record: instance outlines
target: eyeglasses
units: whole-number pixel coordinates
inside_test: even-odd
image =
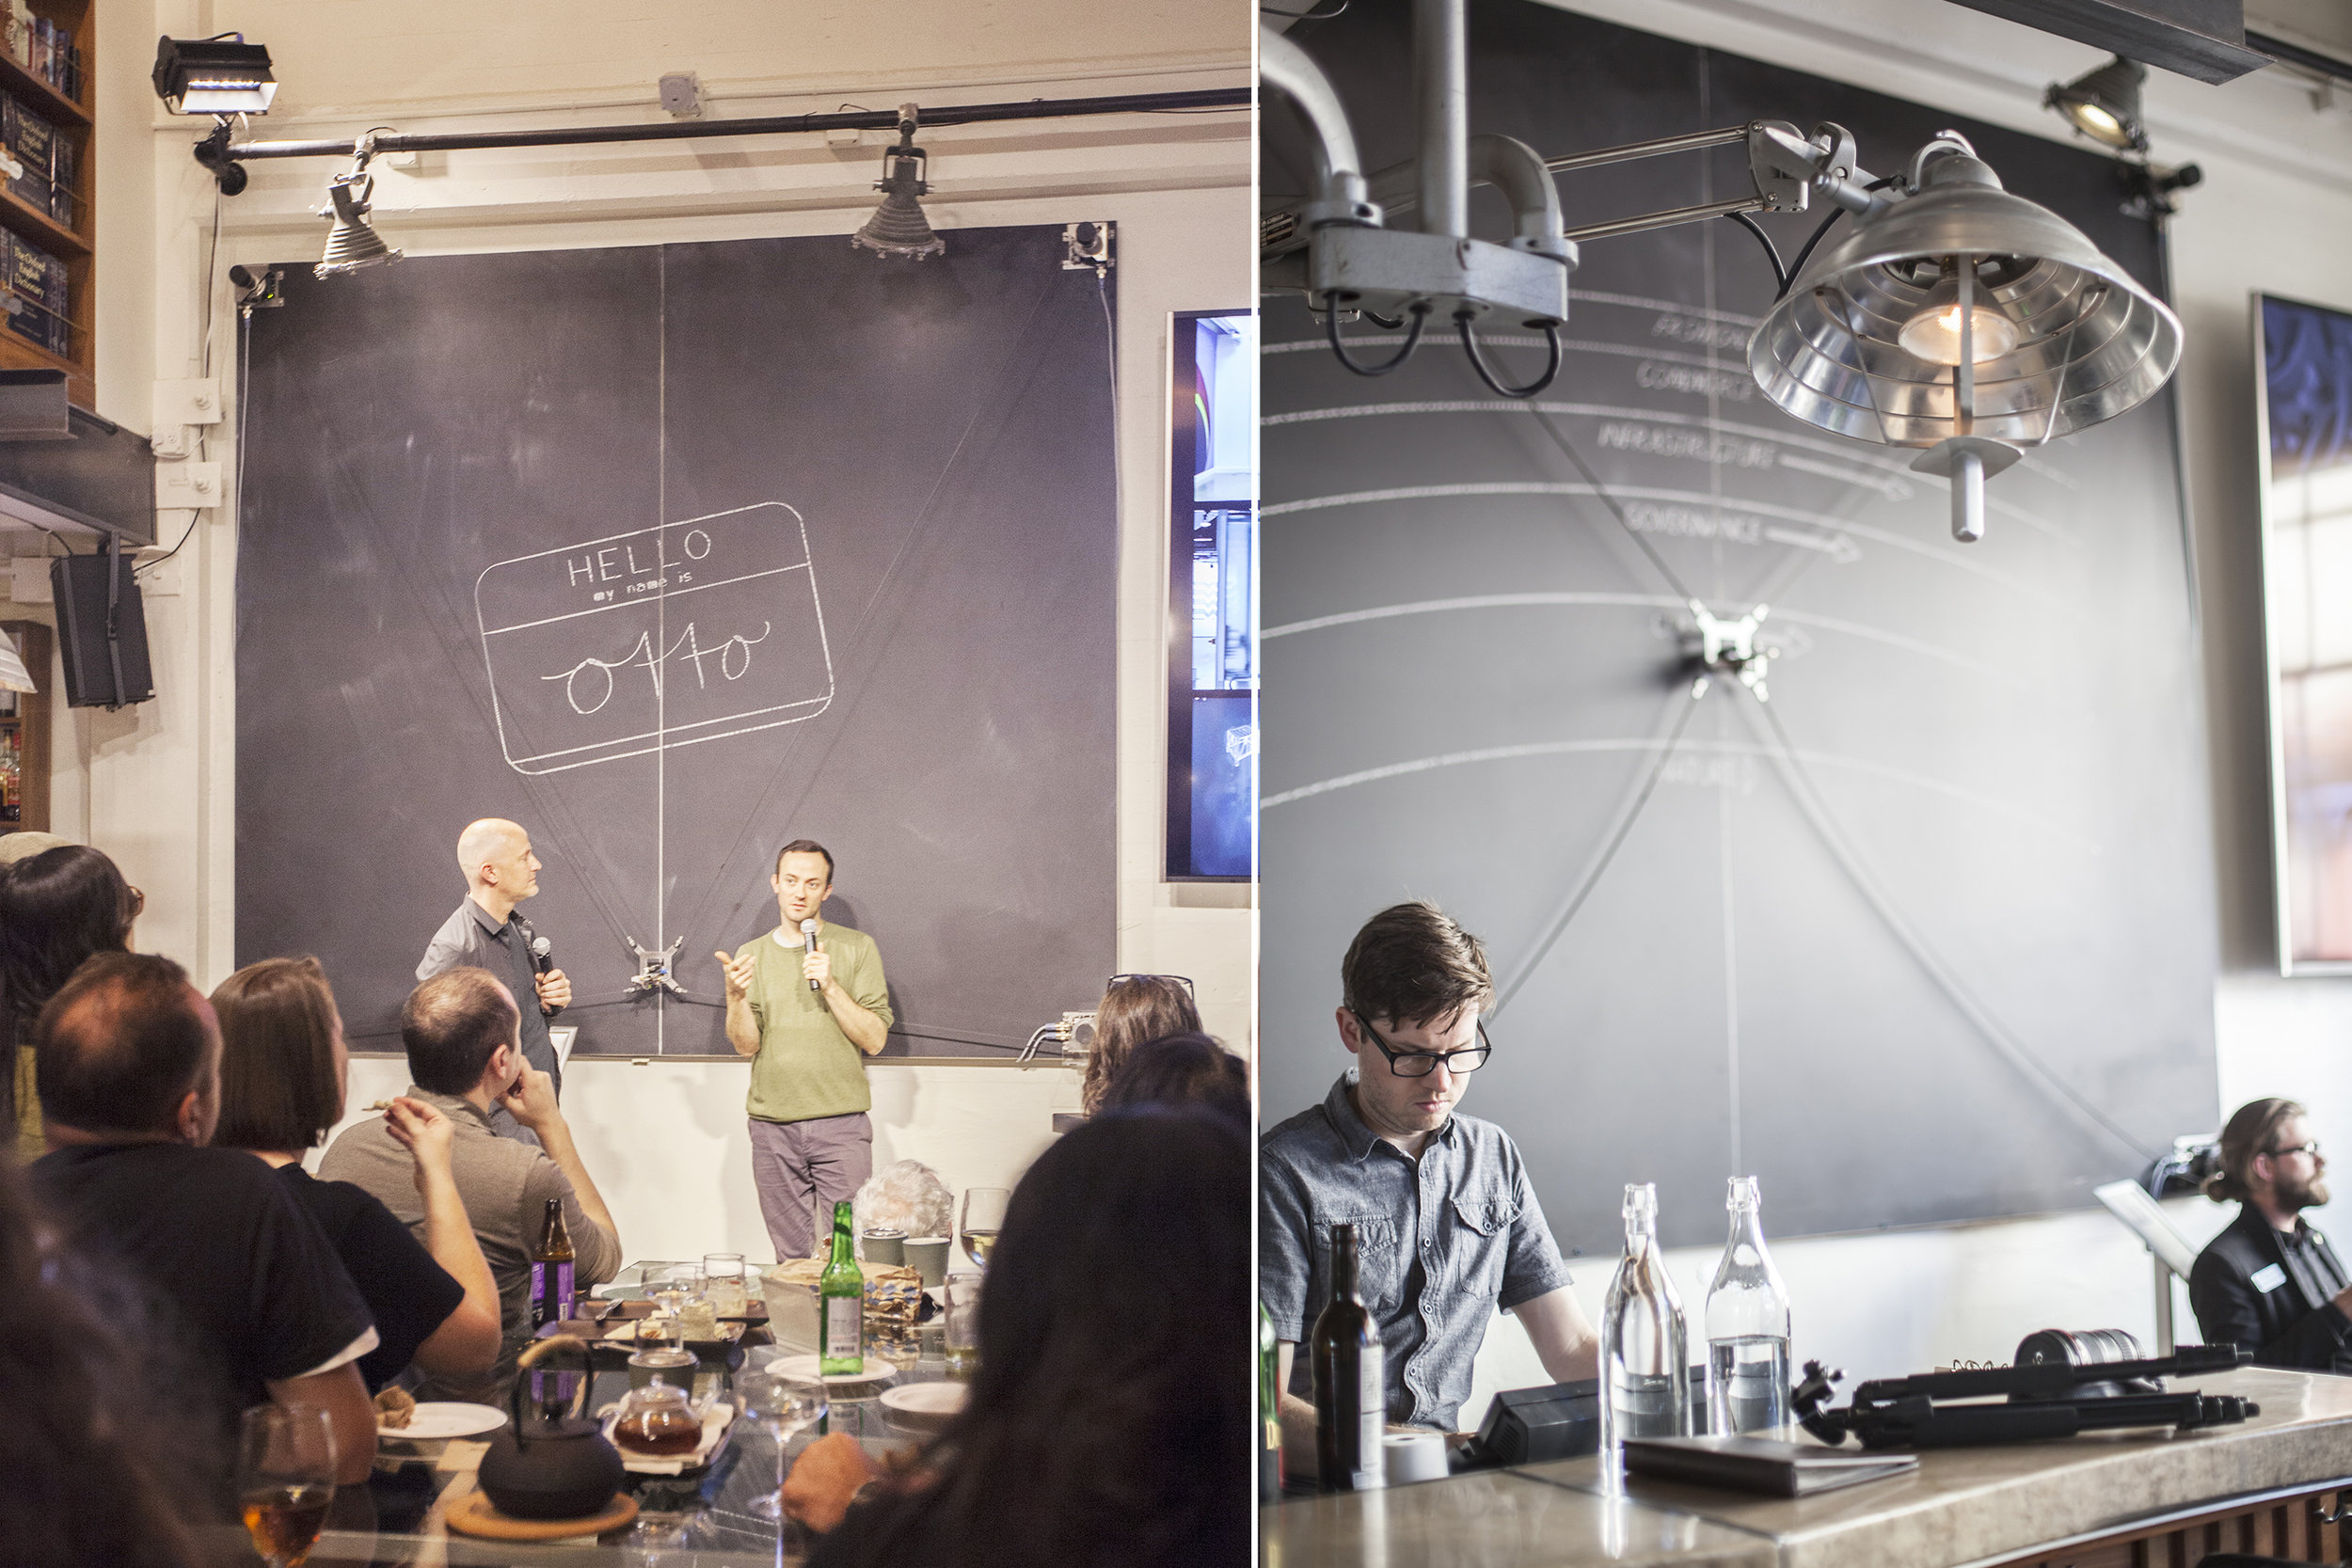
[[[1450,1073],[1457,1075],[1474,1071],[1485,1064],[1492,1050],[1481,1022],[1474,1023],[1479,1044],[1444,1053],[1393,1050],[1377,1033],[1360,1012],[1350,1009],[1363,1034],[1378,1048],[1386,1059],[1392,1074],[1411,1078],[1430,1075],[1442,1063]]]
[[[1127,981],[1167,980],[1181,984],[1189,995],[1195,995],[1194,983],[1190,977],[1173,974],[1121,974],[1111,976],[1104,986],[1106,990]]]
[[[2310,1154],[2316,1162],[2321,1156],[2321,1145],[2316,1139],[2301,1145],[2267,1151],[2273,1159],[2278,1159],[2296,1154]]]

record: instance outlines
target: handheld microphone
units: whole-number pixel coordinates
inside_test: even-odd
[[[537,936],[532,939],[529,945],[536,972],[542,974],[550,972],[553,966],[551,955],[552,947],[551,942],[544,936]]]
[[[802,921],[800,928],[805,940],[807,953],[814,954],[818,951],[817,943],[818,920],[812,918]],[[811,991],[820,991],[822,988],[818,980],[812,978],[807,982]]]

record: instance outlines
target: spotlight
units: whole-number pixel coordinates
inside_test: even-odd
[[[155,91],[170,113],[183,115],[220,114],[266,114],[277,88],[267,49],[245,42],[242,33],[225,33],[207,40],[160,39],[152,77]]]
[[[2141,88],[2146,77],[2146,67],[2118,55],[2103,66],[2066,85],[2051,84],[2042,103],[2064,117],[2080,134],[2113,150],[2145,152],[2149,144],[2140,118]]]
[[[1749,368],[1769,399],[1800,420],[1841,435],[1899,447],[1926,447],[1913,467],[1952,479],[1954,537],[1970,541],[1981,535],[1981,481],[2016,461],[2021,447],[2037,445],[2134,408],[2166,384],[2179,359],[2183,331],[2173,313],[2076,229],[2045,209],[2008,192],[1963,138],[1947,131],[1914,155],[1905,198],[1858,219],[1853,233],[1804,270],[1765,317],[1750,342]]]
[[[314,276],[322,278],[401,259],[403,252],[388,246],[367,223],[373,177],[365,171],[375,149],[373,135],[358,141],[353,169],[329,181],[327,204],[318,214],[332,219],[331,230],[321,261],[313,268]]]
[[[875,250],[878,254],[917,261],[934,253],[944,253],[945,244],[931,230],[917,198],[927,193],[927,153],[913,142],[918,122],[917,104],[901,104],[898,145],[885,151],[884,176],[874,187],[886,194],[873,216],[852,235],[852,244]]]

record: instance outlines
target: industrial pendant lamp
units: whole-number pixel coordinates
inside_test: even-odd
[[[913,143],[918,121],[917,105],[901,104],[898,144],[885,152],[883,177],[874,187],[885,194],[873,216],[851,236],[853,245],[870,248],[882,256],[918,261],[945,251],[945,243],[931,229],[917,198],[928,193],[926,152]]]
[[[2120,56],[2069,84],[2049,86],[2042,104],[2059,113],[2082,135],[2118,151],[2147,151],[2148,139],[2140,119],[2141,92],[2146,77],[2146,67]]]
[[[1982,480],[2016,462],[2021,451],[2120,415],[2153,395],[2170,376],[2181,354],[2182,328],[2172,312],[2072,226],[2045,209],[2008,192],[1962,137],[1947,132],[1914,156],[1905,197],[1857,219],[1854,231],[1800,275],[1750,340],[1749,363],[1756,381],[1775,404],[1807,423],[1857,439],[1925,450],[1913,467],[1951,479],[1953,535],[1965,542],[1982,535]]]
[[[365,171],[375,149],[372,136],[359,139],[352,170],[330,181],[327,206],[320,210],[320,215],[331,219],[332,227],[322,259],[313,268],[314,276],[323,278],[401,259],[404,252],[387,245],[368,223],[373,177]]]

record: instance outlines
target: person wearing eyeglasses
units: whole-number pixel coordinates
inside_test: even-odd
[[[1494,994],[1483,944],[1432,904],[1412,901],[1380,911],[1359,930],[1343,958],[1336,1032],[1355,1061],[1320,1103],[1265,1132],[1261,1143],[1259,1291],[1279,1339],[1284,1459],[1293,1475],[1315,1473],[1314,1413],[1306,1358],[1296,1353],[1331,1292],[1331,1227],[1353,1225],[1358,1240],[1361,1293],[1384,1341],[1387,1411],[1391,1425],[1452,1431],[1471,1386],[1473,1359],[1498,1309],[1516,1313],[1550,1377],[1563,1382],[1596,1376],[1597,1345],[1513,1139],[1498,1125],[1455,1112],[1470,1078],[1493,1049],[1478,1018]]]
[[[2329,1197],[2319,1143],[2310,1132],[2303,1105],[2275,1097],[2249,1102],[2234,1113],[2220,1136],[2220,1170],[2204,1183],[2205,1195],[2217,1202],[2239,1201],[2240,1214],[2200,1255],[2190,1272],[2191,1305],[2207,1344],[2233,1344],[2252,1352],[2257,1365],[2352,1374],[2352,1281],[2325,1235],[2300,1217],[2302,1210],[2324,1206]]]

